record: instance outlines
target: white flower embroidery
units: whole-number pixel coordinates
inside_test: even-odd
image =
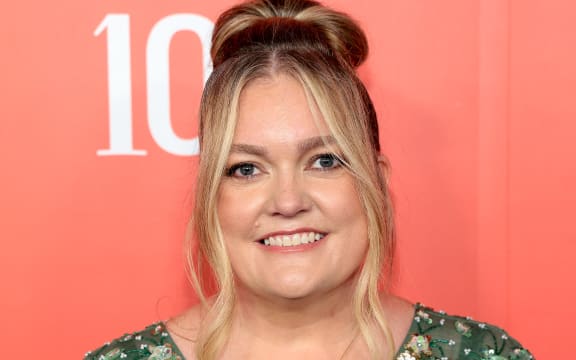
[[[396,359],[397,360],[415,360],[417,359],[408,352],[409,351],[405,351],[399,355]]]

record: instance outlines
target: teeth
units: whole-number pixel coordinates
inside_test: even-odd
[[[292,237],[291,245],[293,246],[300,245],[301,243],[301,238],[299,234],[294,234]]]
[[[289,235],[274,236],[264,239],[264,245],[269,246],[279,246],[283,247],[296,246],[303,244],[312,243],[321,239],[326,235],[318,233],[312,232],[308,233],[300,233]]]

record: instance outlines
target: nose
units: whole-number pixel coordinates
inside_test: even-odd
[[[271,185],[270,207],[269,209],[271,214],[277,216],[293,217],[310,209],[311,205],[311,201],[307,193],[307,190],[303,180],[300,176],[292,174],[286,174],[278,177]]]

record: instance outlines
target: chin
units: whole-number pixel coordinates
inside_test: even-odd
[[[267,297],[282,300],[294,300],[292,301],[311,299],[316,296],[329,293],[334,290],[343,289],[348,286],[348,281],[336,282],[325,279],[324,280],[318,279],[313,280],[309,278],[299,279],[293,277],[289,279],[282,279],[286,281],[277,281],[265,290]]]
[[[335,292],[342,296],[341,289],[345,292],[353,288],[354,275],[356,271],[337,273],[333,271],[331,273],[322,271],[310,267],[284,268],[278,269],[274,269],[266,274],[260,273],[258,278],[255,274],[237,274],[237,283],[239,286],[239,290],[249,298],[253,296],[266,299],[269,301],[290,301],[310,299]]]
[[[310,283],[310,279],[306,279],[301,276],[292,276],[288,278],[280,280],[271,285],[268,289],[270,294],[275,297],[290,300],[295,300],[305,298],[319,291],[319,287],[315,285]]]
[[[277,297],[288,300],[299,300],[308,298],[312,297],[317,294],[322,293],[324,289],[315,288],[309,289],[311,288],[285,288],[280,291],[276,291]]]
[[[276,276],[273,278],[261,279],[265,281],[251,283],[247,282],[238,281],[238,290],[248,298],[253,297],[265,299],[268,301],[284,301],[299,300],[311,297],[326,290],[320,281],[311,281],[310,277],[305,274],[284,274],[284,276]]]

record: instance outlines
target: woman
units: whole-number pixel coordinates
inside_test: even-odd
[[[392,208],[388,191],[386,164],[380,154],[377,118],[366,90],[354,71],[366,59],[368,48],[364,32],[347,16],[326,8],[311,0],[256,0],[233,7],[218,18],[213,38],[212,56],[215,69],[204,90],[200,114],[200,135],[201,149],[195,209],[193,218],[196,250],[190,250],[192,275],[202,303],[173,319],[119,339],[88,355],[87,359],[262,359],[266,358],[345,359],[530,359],[532,355],[498,328],[412,304],[385,291],[394,247]],[[208,277],[217,285],[212,292],[202,280]]]

